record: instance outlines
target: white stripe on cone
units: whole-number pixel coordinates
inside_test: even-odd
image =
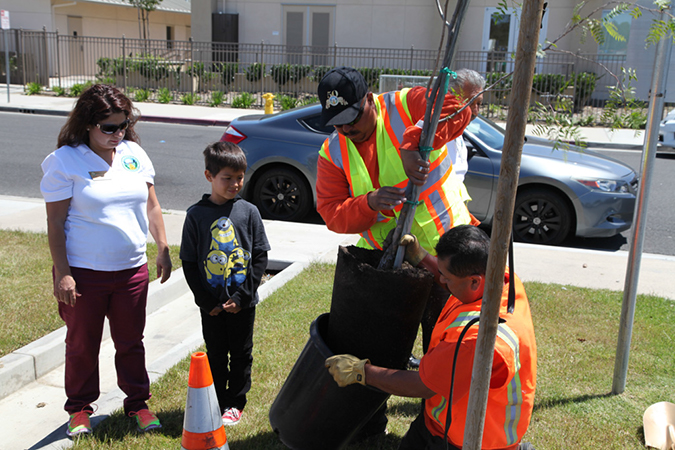
[[[210,432],[216,430],[222,426],[222,418],[214,386],[211,385],[204,388],[188,388],[185,414],[183,428],[189,432],[198,433]]]

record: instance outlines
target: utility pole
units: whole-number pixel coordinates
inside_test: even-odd
[[[669,34],[661,38],[657,44],[652,80],[648,117],[648,124],[644,143],[639,186],[637,196],[625,283],[613,380],[612,394],[620,394],[625,390],[637,292],[647,214],[647,208],[651,184],[651,175],[653,171],[659,134],[659,127],[665,99],[666,84],[672,46],[672,38]],[[661,12],[661,20],[665,20],[665,12]]]

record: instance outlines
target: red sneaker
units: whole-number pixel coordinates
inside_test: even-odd
[[[147,409],[143,409],[138,411],[129,413],[129,416],[135,418],[137,422],[138,427],[138,431],[145,432],[154,429],[161,428],[160,422],[156,415]]]
[[[236,425],[240,420],[242,415],[242,411],[234,407],[226,409],[222,417],[223,423],[225,425]]]

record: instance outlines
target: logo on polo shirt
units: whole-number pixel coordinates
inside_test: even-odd
[[[139,171],[140,167],[140,163],[138,159],[134,156],[132,155],[128,155],[130,156],[125,156],[122,160],[122,166],[127,170],[131,172]]]

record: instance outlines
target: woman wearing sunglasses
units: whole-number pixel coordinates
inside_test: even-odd
[[[117,89],[106,85],[94,85],[81,95],[58,137],[57,150],[48,155],[42,163],[43,174],[41,190],[46,202],[49,244],[53,261],[54,296],[58,299],[59,314],[67,326],[65,372],[66,410],[70,416],[67,433],[71,437],[92,431],[90,416],[94,411],[93,404],[100,395],[98,359],[105,316],[109,319],[111,334],[116,349],[115,362],[119,387],[126,395],[124,402],[125,414],[135,417],[139,430],[146,431],[161,426],[156,416],[148,410],[147,401],[150,396],[142,338],[145,324],[145,311],[149,281],[146,252],[147,232],[151,233],[158,246],[157,273],[163,284],[171,275],[171,263],[161,210],[154,188],[154,168],[146,153],[138,144],[139,140],[134,128],[138,115],[130,100]]]

